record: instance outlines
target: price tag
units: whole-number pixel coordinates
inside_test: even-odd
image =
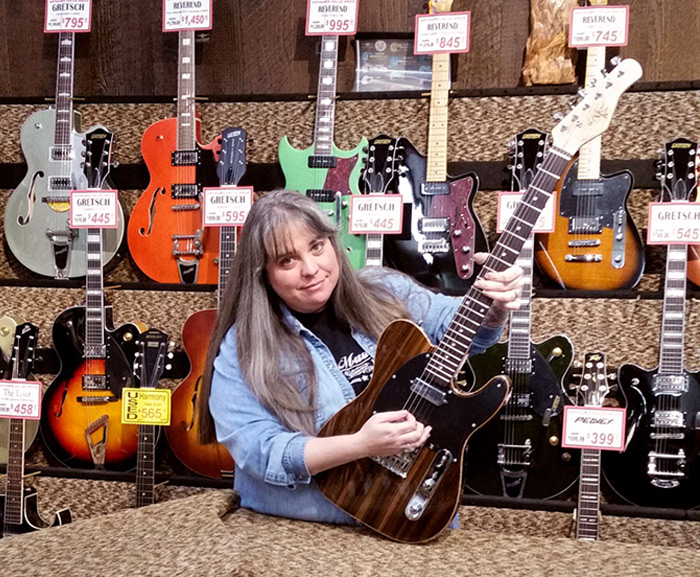
[[[416,14],[415,28],[414,55],[427,54],[461,52],[468,52],[470,47],[470,12],[455,12],[436,14]]]
[[[171,31],[194,30],[207,30],[212,28],[212,0],[163,0],[163,24],[162,28],[163,32]]]
[[[647,244],[658,244],[662,245],[677,244],[700,244],[700,203],[684,202],[655,202],[649,204],[649,213],[647,233]]]
[[[42,387],[40,382],[34,381],[16,381],[0,380],[0,418],[16,418],[36,420],[40,419],[41,411]]]
[[[497,225],[497,233],[501,233],[505,228],[508,221],[513,214],[517,206],[525,193],[521,192],[503,191],[498,192]],[[555,212],[553,198],[551,195],[533,228],[533,232],[554,232],[554,218]]]
[[[171,415],[171,390],[167,389],[143,388],[122,388],[122,407],[121,424],[150,425],[170,425]]]
[[[569,48],[582,48],[600,46],[626,46],[628,42],[629,16],[629,6],[624,4],[619,6],[596,6],[580,7],[572,9],[569,33]]]
[[[364,194],[362,195],[351,195],[349,233],[354,234],[398,234],[402,233],[403,215],[403,197],[399,194]]]
[[[90,32],[91,26],[92,0],[82,0],[78,1],[62,0],[46,0],[45,7],[45,17],[44,32]]]
[[[70,218],[69,227],[74,228],[117,228],[118,209],[117,190],[89,189],[91,190],[75,190],[70,192]]]
[[[253,200],[253,187],[212,187],[203,189],[203,226],[242,226],[244,223],[251,208]]]
[[[358,11],[359,7],[358,0],[307,0],[306,36],[314,36],[327,34],[340,35],[352,35],[356,33]]]
[[[569,448],[612,450],[624,451],[625,437],[626,409],[622,408],[592,407],[579,407],[566,405],[564,409],[563,420],[563,434],[562,447]]]

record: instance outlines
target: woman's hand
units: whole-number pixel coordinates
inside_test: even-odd
[[[493,303],[484,319],[483,325],[494,327],[501,326],[505,323],[509,310],[518,310],[520,304],[520,297],[524,281],[523,271],[519,266],[515,265],[500,272],[487,272],[480,278],[475,281],[474,287],[480,289],[484,295],[492,299]],[[474,253],[474,261],[480,265],[485,263],[489,255],[488,253]]]
[[[425,444],[430,434],[432,427],[421,424],[408,410],[401,410],[373,414],[356,434],[357,440],[367,457],[376,456],[386,456],[399,454],[407,450],[412,450]]]

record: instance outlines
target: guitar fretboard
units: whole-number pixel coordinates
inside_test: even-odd
[[[138,438],[137,467],[136,490],[136,507],[140,507],[150,505],[154,503],[155,452],[155,443],[156,427],[153,425],[139,425]]]
[[[447,152],[448,118],[449,80],[450,67],[449,54],[434,54],[432,60],[432,69],[431,92],[429,124],[428,147],[426,166],[426,182],[444,182],[447,177]]]
[[[554,146],[551,147],[533,181],[512,215],[498,241],[483,267],[478,278],[490,271],[502,271],[514,264],[558,180],[571,157],[568,153]],[[424,379],[431,381],[435,385],[447,388],[459,371],[465,360],[474,335],[481,324],[491,304],[491,299],[483,294],[478,288],[471,287],[463,299],[455,316],[424,370]]]
[[[576,535],[577,539],[592,540],[597,540],[599,532],[600,478],[601,464],[601,451],[596,449],[582,449],[581,457],[579,491],[577,511],[577,518]]]
[[[219,278],[218,278],[217,301],[217,310],[220,310],[221,300],[223,296],[230,273],[237,248],[236,227],[221,227],[220,232]]]
[[[105,358],[105,344],[104,335],[105,325],[103,287],[102,252],[102,229],[91,229],[87,229],[86,245],[87,264],[86,269],[86,297],[85,358]]]
[[[320,62],[314,132],[314,156],[331,156],[333,144],[337,70],[338,48],[338,36],[324,35],[321,40]]]
[[[3,533],[13,533],[13,526],[21,525],[23,521],[23,498],[24,486],[23,482],[24,466],[24,441],[25,421],[21,419],[10,419],[9,428],[8,456],[3,525]]]
[[[177,146],[178,150],[194,150],[196,142],[195,93],[195,65],[194,30],[179,31],[178,72],[177,117],[178,121]]]
[[[669,245],[667,252],[660,349],[659,374],[678,375],[683,374],[685,304],[686,298],[686,289],[687,247],[683,245]]]
[[[71,146],[71,138],[73,127],[73,102],[74,48],[75,33],[60,33],[59,38],[57,74],[56,85],[56,112],[54,138],[54,144],[59,150],[66,149]],[[54,160],[70,160],[66,158],[54,158]]]
[[[508,338],[508,357],[511,359],[530,360],[531,324],[532,273],[534,237],[530,234],[524,244],[516,263],[523,271],[523,283],[520,300],[520,307],[510,313],[510,320]]]

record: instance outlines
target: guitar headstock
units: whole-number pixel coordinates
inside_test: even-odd
[[[97,127],[85,135],[85,155],[84,172],[87,178],[87,188],[93,188],[98,189],[103,187],[112,165],[112,150],[114,139],[114,134],[101,127]]]
[[[661,184],[661,200],[672,202],[690,201],[697,186],[697,178],[698,158],[697,153],[698,143],[685,138],[679,138],[665,144],[663,153],[662,170],[658,176]]]
[[[156,388],[158,379],[160,379],[165,368],[165,363],[168,352],[169,342],[168,335],[162,331],[155,329],[150,329],[139,335],[137,343],[138,349],[134,366],[134,373],[141,388]]]
[[[429,13],[431,14],[447,12],[450,12],[452,9],[453,0],[429,0]]]
[[[380,135],[370,140],[368,146],[368,154],[365,161],[365,167],[362,174],[361,185],[364,193],[386,193],[397,175],[397,162],[400,161],[400,150],[397,144],[397,139],[391,138],[385,135]]]
[[[584,144],[602,133],[608,128],[618,101],[623,92],[642,76],[642,68],[635,59],[623,59],[613,70],[606,74],[598,74],[586,89],[584,97],[552,131],[552,139],[554,146],[567,152],[572,155]]]
[[[516,191],[525,191],[531,182],[537,169],[541,163],[546,152],[547,144],[547,134],[535,129],[529,129],[517,134],[512,146],[511,161],[511,190]]]
[[[222,132],[221,137],[221,146],[217,168],[217,174],[221,186],[231,185],[236,186],[246,172],[246,154],[247,134],[244,129],[236,127],[229,127]]]
[[[606,396],[608,395],[611,389],[608,383],[608,376],[605,355],[597,352],[595,353],[585,353],[580,382],[576,387],[577,399],[577,405],[581,406],[598,407],[602,407]]]
[[[38,327],[30,323],[26,322],[18,325],[15,330],[15,335],[10,364],[11,380],[26,380],[34,368],[38,333]]]

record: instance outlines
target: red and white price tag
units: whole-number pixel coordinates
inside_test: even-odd
[[[470,12],[454,12],[435,14],[416,14],[415,28],[414,55],[427,54],[461,52],[468,52],[470,47]]]
[[[649,204],[649,213],[647,233],[647,244],[667,245],[672,244],[700,244],[700,203],[688,202],[655,202]]]
[[[163,0],[163,23],[162,28],[163,32],[171,31],[194,30],[207,30],[212,28],[212,4],[213,0]]]
[[[92,0],[46,0],[45,7],[45,17],[44,32],[90,32],[91,28]]]
[[[513,214],[517,206],[524,195],[524,192],[500,191],[498,195],[497,224],[497,233],[501,233],[505,228],[508,221]],[[538,219],[533,227],[533,232],[541,233],[546,232],[554,232],[554,223],[555,209],[552,195],[551,195],[544,208],[541,212]]]
[[[399,194],[364,194],[362,195],[351,195],[349,233],[354,234],[398,234],[402,233],[403,215],[403,197]]]
[[[306,36],[314,36],[327,34],[338,35],[352,35],[356,33],[359,4],[357,0],[307,0]]]
[[[243,226],[253,202],[253,187],[212,187],[203,189],[203,226]]]
[[[40,419],[41,411],[42,387],[40,382],[34,381],[16,381],[0,380],[0,418],[16,418],[36,420]]]
[[[622,451],[625,447],[625,436],[626,410],[622,408],[592,407],[579,407],[567,405],[564,409],[563,420],[563,434],[562,447],[569,448],[612,450]]]
[[[619,6],[596,6],[580,7],[572,9],[569,33],[569,48],[583,48],[599,46],[626,46],[628,42],[629,18],[629,6],[624,4]]]
[[[70,228],[118,228],[118,190],[90,189],[88,190],[74,190],[70,192]]]

